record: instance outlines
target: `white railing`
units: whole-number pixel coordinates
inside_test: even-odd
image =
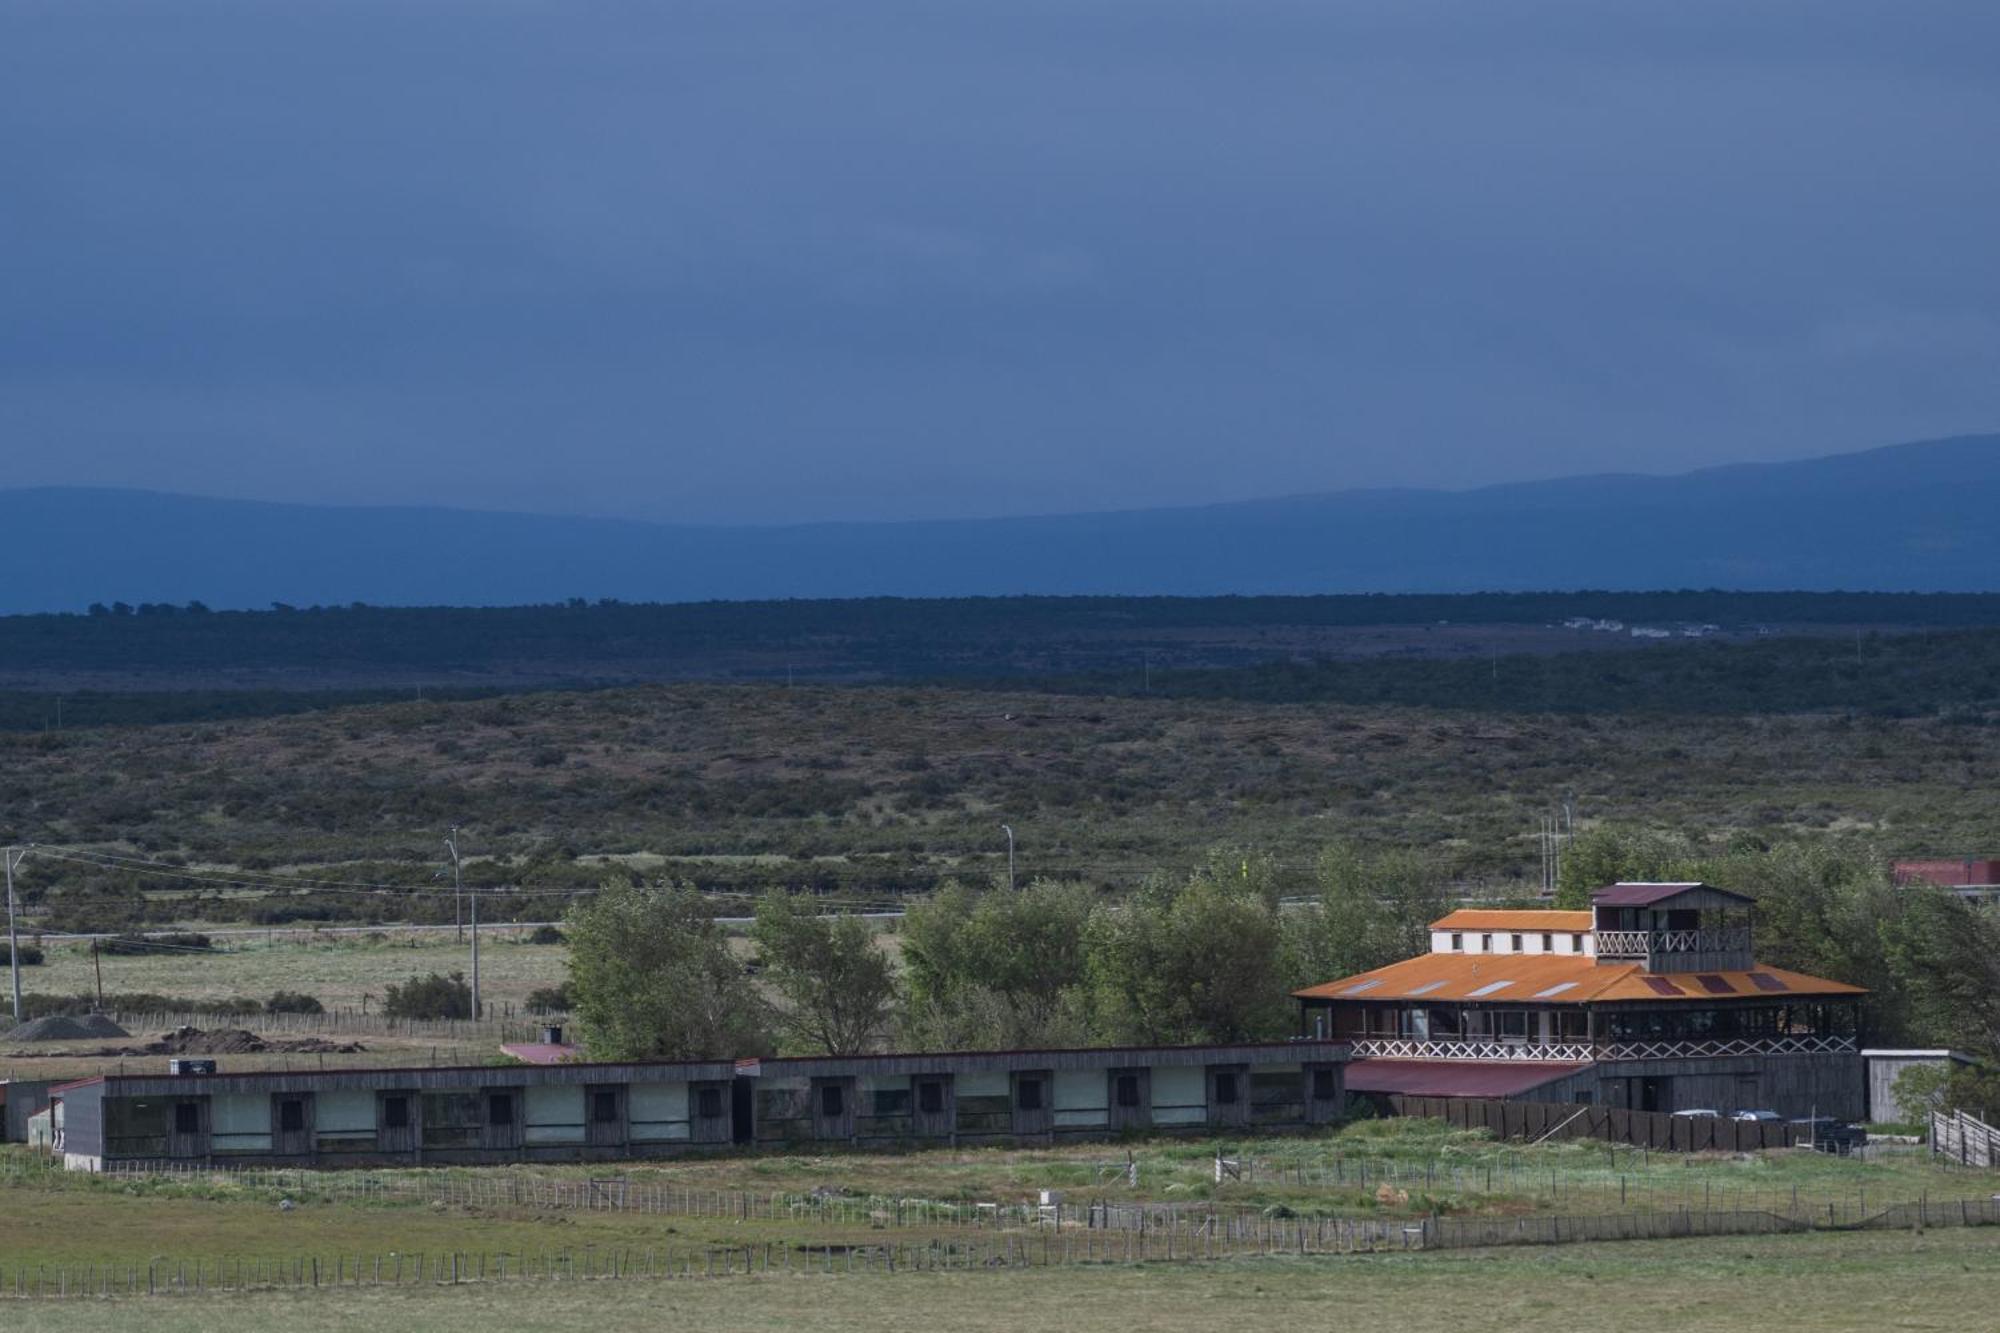
[[[1597,954],[1601,957],[1645,957],[1653,954],[1742,951],[1750,948],[1750,931],[1742,926],[1715,929],[1667,930],[1601,930],[1596,932]]]
[[[1734,1056],[1850,1053],[1858,1048],[1852,1036],[1807,1036],[1803,1035],[1702,1041],[1650,1041],[1541,1043],[1480,1038],[1354,1038],[1350,1043],[1353,1058],[1539,1062],[1559,1063],[1628,1060],[1721,1058]]]
[[[1696,1059],[1753,1056],[1850,1053],[1857,1050],[1856,1039],[1850,1036],[1799,1036],[1788,1036],[1692,1041],[1633,1041],[1604,1043],[1597,1048],[1597,1060]]]
[[[1493,1039],[1360,1038],[1350,1042],[1353,1058],[1375,1058],[1541,1062],[1587,1062],[1596,1058],[1595,1049],[1588,1043],[1541,1044]]]

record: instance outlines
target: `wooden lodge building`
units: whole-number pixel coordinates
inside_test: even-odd
[[[1044,1050],[698,1062],[177,1074],[105,1075],[52,1088],[60,1126],[56,1146],[71,1169],[98,1170],[108,1162],[180,1162],[348,1166],[630,1159],[764,1146],[1048,1142],[1140,1131],[1288,1130],[1335,1122],[1344,1113],[1346,1045],[1327,1040],[1222,1046]]]
[[[1589,910],[1456,911],[1432,924],[1430,953],[1298,991],[1303,1032],[1352,1044],[1347,1086],[1357,1094],[1492,1097],[1544,1102],[1593,1103],[1631,1110],[1771,1110],[1789,1119],[1816,1115],[1859,1120],[1866,1112],[1860,1033],[1861,988],[1756,963],[1749,898],[1700,883],[1622,883],[1596,892]]]

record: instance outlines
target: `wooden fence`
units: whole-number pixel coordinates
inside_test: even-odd
[[[1929,1116],[1929,1139],[1933,1155],[1945,1158],[1960,1165],[1984,1168],[2000,1167],[2000,1131],[1966,1112],[1933,1112]]]
[[[1543,1138],[1594,1139],[1656,1150],[1686,1153],[1704,1151],[1747,1152],[1796,1146],[1810,1137],[1803,1129],[1785,1122],[1736,1121],[1720,1117],[1692,1117],[1571,1103],[1540,1103],[1393,1094],[1388,1098],[1392,1115],[1440,1118],[1459,1128],[1488,1130],[1497,1138],[1535,1141]]]
[[[540,1016],[496,1014],[490,1005],[488,1016],[477,1019],[410,1019],[346,1008],[331,1009],[321,1013],[202,1013],[163,1011],[111,1011],[108,1016],[135,1036],[171,1031],[185,1026],[206,1029],[246,1027],[262,1035],[385,1036],[429,1038],[448,1041],[504,1042],[538,1040],[543,1023],[563,1024],[565,1015]]]

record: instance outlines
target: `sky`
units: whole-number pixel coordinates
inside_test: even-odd
[[[500,0],[0,0],[0,486],[97,485],[334,504],[424,504],[722,523],[927,518],[1140,508],[1376,486],[1461,487],[1595,471],[1675,472],[1726,462],[1796,458],[2000,427],[2000,5],[1676,0],[1672,5],[1406,0],[650,0],[642,4]]]

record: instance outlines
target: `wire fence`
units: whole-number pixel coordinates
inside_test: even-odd
[[[453,1251],[440,1253],[298,1254],[264,1257],[194,1257],[135,1264],[0,1265],[0,1298],[25,1300],[186,1295],[275,1289],[459,1285],[480,1283],[708,1279],[762,1275],[826,1276],[1198,1262],[1279,1255],[1335,1255],[1421,1248],[1422,1226],[1333,1219],[1265,1219],[1262,1226],[1233,1229],[1117,1231],[1049,1227],[1039,1232],[919,1240],[797,1241],[634,1248],[589,1247],[551,1252]]]
[[[405,1018],[348,1008],[332,1008],[319,1013],[260,1012],[108,1011],[108,1016],[133,1035],[188,1027],[207,1028],[245,1026],[265,1035],[385,1036],[427,1038],[449,1041],[534,1041],[545,1024],[563,1025],[567,1016],[561,1014],[539,1015],[516,1012],[509,1006],[476,1019],[423,1019]]]
[[[1242,1227],[1150,1230],[1046,1227],[1037,1232],[865,1242],[797,1241],[655,1247],[587,1247],[549,1252],[496,1251],[160,1258],[144,1263],[0,1265],[0,1299],[31,1300],[186,1296],[212,1292],[586,1281],[687,1281],[748,1277],[999,1271],[1353,1254],[1822,1231],[1915,1230],[2000,1224],[2000,1198],[1980,1198],[1893,1204],[1870,1213],[1728,1211],[1502,1218],[1425,1218],[1404,1222],[1268,1217]]]
[[[1515,1154],[1476,1165],[1342,1157],[1315,1163],[1230,1158],[1231,1174],[1212,1196],[1173,1202],[1104,1198],[1148,1168],[1140,1161],[1081,1163],[1097,1180],[1080,1188],[1049,1192],[1047,1202],[1008,1202],[853,1193],[832,1189],[801,1192],[712,1189],[620,1174],[586,1177],[528,1170],[484,1170],[475,1175],[425,1171],[390,1172],[218,1166],[166,1161],[105,1163],[103,1174],[112,1179],[164,1178],[329,1204],[403,1204],[457,1208],[616,1212],[799,1225],[813,1228],[1000,1229],[1042,1225],[1119,1230],[1241,1230],[1288,1210],[1373,1223],[1367,1212],[1457,1215],[1488,1199],[1524,1200],[1549,1213],[1635,1215],[1752,1214],[1859,1217],[1920,1189],[1921,1182],[1885,1180],[1873,1188],[1847,1179],[1766,1185],[1645,1174],[1655,1157],[1666,1163],[1682,1159],[1639,1151],[1613,1155],[1607,1168],[1541,1169]],[[1975,1202],[2000,1190],[2000,1175],[1966,1171],[1939,1174],[1939,1183],[1964,1177]],[[1233,1190],[1261,1187],[1266,1197],[1255,1202],[1229,1197]],[[1273,1185],[1300,1192],[1272,1203]]]

